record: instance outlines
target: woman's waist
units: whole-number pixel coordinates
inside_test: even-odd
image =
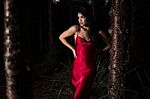
[[[77,54],[77,58],[75,58],[76,60],[86,62],[94,62],[95,61],[95,57],[91,57],[79,56]]]

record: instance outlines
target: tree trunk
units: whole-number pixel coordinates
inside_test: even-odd
[[[14,68],[15,66],[14,62],[15,64],[14,56],[16,52],[15,53],[14,46],[14,40],[15,42],[13,35],[14,37],[13,33],[14,34],[13,32],[16,32],[13,30],[15,30],[13,26],[15,22],[14,19],[12,10],[13,8],[13,3],[12,5],[13,0],[4,0],[4,30],[5,28],[4,35],[4,61],[5,69],[6,85],[6,93],[7,99],[17,99],[16,88],[15,83],[16,85],[15,76],[15,72]]]
[[[49,28],[49,40],[48,38],[49,42],[48,40],[49,48],[48,46],[49,50],[49,53],[48,51],[50,59],[51,60],[49,60],[51,64],[53,63],[56,57],[56,51],[55,44],[53,38],[54,40],[53,35],[53,29],[52,31],[53,26],[52,19],[53,21],[52,12],[53,14],[52,7],[52,0],[49,0],[48,10],[48,14]]]
[[[110,15],[111,13],[111,21],[112,37],[112,47],[110,51],[110,57],[109,74],[109,82],[108,95],[109,99],[120,99],[120,92],[122,84],[122,80],[121,69],[123,64],[122,63],[123,59],[122,61],[122,50],[123,46],[122,39],[121,20],[121,11],[122,11],[121,9],[123,1],[121,0],[112,0],[111,3],[112,3],[111,6]]]

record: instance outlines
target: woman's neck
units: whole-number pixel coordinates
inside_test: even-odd
[[[81,28],[87,31],[89,30],[89,26],[85,25],[79,27],[81,27]]]

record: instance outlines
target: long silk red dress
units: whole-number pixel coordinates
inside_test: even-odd
[[[90,93],[92,86],[93,81],[95,76],[96,70],[95,57],[94,59],[95,55],[95,47],[92,41],[87,41],[85,40],[79,36],[76,37],[76,42],[75,47],[77,58],[75,58],[72,65],[71,74],[71,80],[73,85],[74,91],[74,99],[90,99]]]

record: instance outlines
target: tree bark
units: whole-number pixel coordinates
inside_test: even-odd
[[[54,12],[52,11],[52,0],[49,0],[49,5],[48,5],[48,21],[49,21],[49,39],[48,40],[50,41],[48,43],[49,44],[49,47],[48,48],[49,48],[49,52],[48,52],[50,56],[49,56],[51,59],[50,59],[50,63],[53,63],[54,60],[55,60],[56,57],[56,48],[55,48],[55,43],[54,43],[54,40],[53,40],[54,38],[53,38],[53,29],[52,28],[53,28],[53,21],[52,21],[53,20],[52,13]],[[53,59],[53,60],[52,60]]]
[[[15,42],[13,32],[16,32],[13,30],[15,30],[13,26],[15,22],[14,19],[12,10],[13,8],[13,3],[12,5],[13,0],[4,0],[4,30],[5,28],[4,33],[4,61],[5,69],[6,85],[6,93],[7,99],[17,99],[16,88],[15,83],[16,85],[15,76],[15,72],[14,68],[15,66],[14,62],[15,64],[14,56],[16,52],[15,53],[14,44],[14,40]]]
[[[112,38],[112,47],[110,51],[110,57],[109,74],[109,82],[108,95],[109,99],[120,99],[120,92],[122,84],[122,76],[121,69],[123,64],[122,63],[123,59],[122,61],[122,51],[123,47],[122,38],[121,21],[121,11],[122,11],[121,9],[123,1],[121,0],[112,0],[111,3],[111,8],[110,12],[111,20]]]

